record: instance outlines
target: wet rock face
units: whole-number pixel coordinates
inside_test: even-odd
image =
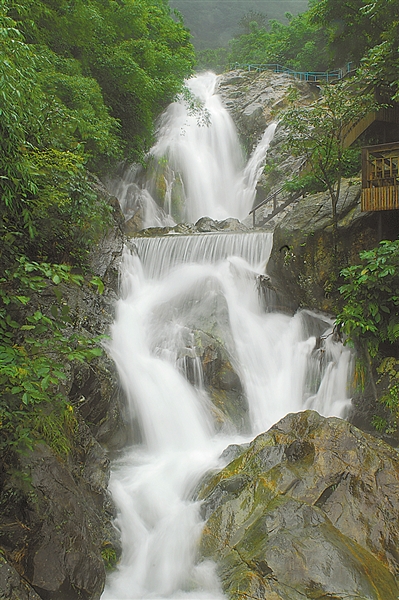
[[[216,560],[224,591],[230,599],[249,598],[264,598],[276,600],[299,600],[304,598],[335,599],[354,598],[376,600],[396,600],[399,594],[398,582],[399,570],[399,456],[396,450],[340,419],[322,417],[311,410],[301,413],[288,415],[266,433],[259,436],[230,464],[206,484],[201,493],[203,517],[207,519],[201,542],[202,555]]]
[[[131,433],[130,418],[125,397],[117,376],[115,365],[109,357],[104,355],[89,364],[83,363],[75,366],[69,392],[69,400],[74,407],[88,424],[94,439],[100,443],[110,452],[117,451],[126,446],[131,441],[130,437]]]
[[[276,112],[287,106],[288,93],[292,87],[297,89],[305,102],[314,99],[317,95],[317,88],[305,82],[300,82],[285,74],[279,74],[268,71],[260,73],[237,70],[223,74],[218,78],[217,93],[221,96],[224,106],[229,110],[247,150],[251,151],[263,133],[266,127],[275,117]]]
[[[193,332],[196,341],[195,352],[201,363],[204,386],[214,407],[214,417],[216,425],[222,428],[227,426],[228,430],[232,426],[242,432],[249,430],[249,411],[247,402],[240,378],[232,361],[232,356],[228,351],[224,342],[219,337],[197,329]]]
[[[111,523],[116,513],[107,488],[110,468],[106,452],[94,438],[83,420],[79,419],[70,455],[62,457],[56,456],[52,450],[43,443],[21,456],[15,466],[14,482],[2,481],[0,537],[0,544],[11,564],[38,595],[27,595],[26,600],[86,600],[99,600],[105,581],[105,565],[102,551],[112,549],[116,557],[120,555],[119,534]],[[15,586],[15,576],[6,573],[9,583],[4,583],[3,587]],[[2,578],[0,572],[0,599],[14,599],[14,596],[1,595]],[[14,600],[25,600],[23,593]]]
[[[99,293],[95,286],[68,286],[63,290],[65,300],[70,309],[70,316],[74,329],[90,336],[109,335],[109,331],[114,319],[114,312],[119,290],[119,270],[126,238],[123,232],[124,218],[117,199],[109,194],[97,179],[94,188],[98,195],[102,196],[111,206],[113,218],[113,226],[108,229],[92,250],[89,257],[91,272],[102,280],[104,287],[103,293]],[[64,390],[74,408],[88,425],[94,438],[110,451],[119,450],[129,442],[130,424],[123,392],[119,385],[115,366],[104,350],[104,355],[88,363],[72,364],[70,370],[70,376]],[[53,302],[52,295],[49,302]],[[43,304],[43,295],[40,300]]]
[[[358,264],[359,251],[378,246],[376,216],[360,212],[360,181],[343,181],[341,196],[337,207],[338,219],[337,244],[337,258],[334,259],[333,245],[331,201],[327,193],[323,192],[302,198],[294,204],[290,211],[275,228],[273,238],[273,246],[267,268],[268,273],[274,285],[284,296],[295,299],[298,306],[336,313],[340,295],[338,291],[338,271],[349,264]]]

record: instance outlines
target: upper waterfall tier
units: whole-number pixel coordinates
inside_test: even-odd
[[[139,183],[143,175],[137,168],[126,171],[123,181],[112,182],[110,191],[117,196],[124,212],[129,217],[141,210],[142,228],[181,222],[194,223],[203,215],[219,221],[231,217],[241,220],[247,217],[253,205],[256,193],[256,186],[264,165],[266,155],[277,125],[273,122],[269,125],[250,158],[246,161],[234,122],[215,91],[217,76],[212,73],[204,73],[185,82],[190,96],[184,94],[168,107],[160,118],[156,142],[149,153],[145,175],[145,183]]]

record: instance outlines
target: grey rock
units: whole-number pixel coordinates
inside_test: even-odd
[[[111,514],[105,517],[106,486],[109,474],[109,462],[100,446],[93,440],[84,424],[81,424],[80,440],[86,437],[80,456],[80,470],[71,458],[69,464],[56,457],[49,448],[42,444],[21,459],[21,465],[24,470],[30,472],[31,484],[31,491],[26,500],[30,509],[17,522],[13,527],[24,527],[25,556],[23,567],[27,579],[46,600],[77,600],[82,598],[99,599],[103,588],[105,579],[105,569],[101,554],[102,545],[112,536]],[[8,550],[15,552],[18,548],[13,547]]]
[[[398,594],[399,556],[396,550],[398,543],[399,476],[397,451],[380,441],[362,432],[347,422],[334,418],[326,419],[311,411],[288,415],[267,432],[259,436],[224,469],[204,482],[201,492],[203,516],[207,519],[201,542],[202,555],[216,561],[224,592],[229,599],[238,600],[241,596],[282,600],[299,600],[303,598],[331,598],[343,600],[349,597],[365,600],[395,600]]]
[[[313,194],[298,200],[289,213],[285,215],[274,230],[273,246],[267,268],[272,284],[282,297],[295,298],[297,306],[321,310],[333,314],[339,294],[336,282],[337,263],[342,268],[349,263],[357,264],[360,250],[375,247],[378,243],[375,216],[360,211],[360,182],[355,180],[343,181],[338,207],[337,254],[334,258],[331,203],[326,193]]]
[[[39,596],[29,584],[25,580],[21,578],[17,571],[4,559],[0,557],[0,600],[41,600]]]

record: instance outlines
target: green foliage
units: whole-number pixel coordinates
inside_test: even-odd
[[[385,357],[377,368],[380,378],[377,383],[383,384],[385,390],[379,399],[380,403],[387,409],[388,417],[387,419],[376,417],[373,423],[377,430],[384,431],[390,435],[398,431],[399,423],[399,359],[392,357]]]
[[[397,430],[399,411],[399,360],[397,359],[399,334],[399,240],[395,241],[382,241],[377,248],[360,253],[361,264],[349,266],[341,272],[346,282],[339,289],[345,301],[342,309],[337,316],[336,323],[346,335],[349,341],[357,345],[364,344],[366,352],[379,363],[377,369],[380,377],[378,383],[382,384],[385,391],[379,398],[380,402],[391,413],[388,421],[379,415],[374,421],[376,428],[392,433]]]
[[[229,62],[264,64],[279,64],[300,71],[325,71],[329,65],[329,58],[327,54],[327,40],[321,28],[313,24],[307,12],[294,17],[290,14],[287,15],[289,21],[287,25],[275,20],[269,22],[269,28],[259,25],[255,22],[251,23],[250,31],[239,36],[230,42]]]
[[[325,183],[321,181],[311,173],[307,173],[302,175],[294,175],[291,180],[286,181],[284,184],[284,189],[291,193],[295,193],[310,194],[319,192],[326,191],[326,187]]]
[[[46,107],[46,118],[51,121],[51,137],[43,141],[58,148],[67,148],[74,149],[79,146],[84,150],[90,168],[94,168],[102,163],[121,158],[123,145],[118,137],[120,133],[120,124],[118,120],[110,116],[110,109],[105,105],[101,89],[97,81],[93,78],[83,74],[82,64],[74,58],[66,58],[59,56],[45,47],[38,46],[37,49],[40,53],[40,60],[38,64],[38,78],[42,89],[47,99],[51,99],[51,106]]]
[[[188,114],[196,117],[198,126],[204,127],[205,126],[209,126],[211,122],[210,112],[205,108],[204,103],[201,99],[193,94],[189,88],[185,86],[182,90],[178,97],[178,99],[184,102],[186,106]]]
[[[115,569],[118,559],[117,554],[115,549],[110,542],[105,542],[102,547],[101,551],[101,555],[105,565],[106,570],[111,570]]]
[[[255,28],[260,28],[258,27],[266,28],[268,21],[267,15],[261,12],[251,9],[246,13],[241,18],[238,23],[240,31],[240,34],[249,34]]]
[[[174,97],[181,88],[182,80],[192,72],[194,53],[188,32],[179,19],[174,20],[167,3],[160,0],[84,0],[54,2],[50,0],[28,1],[22,8],[16,0],[9,0],[21,28],[31,43],[48,50],[44,54],[51,64],[47,67],[42,61],[43,81],[47,93],[52,94],[66,109],[66,115],[72,118],[69,129],[75,128],[74,135],[85,142],[88,151],[114,155],[120,148],[115,138],[116,133],[123,140],[127,153],[137,155],[146,150],[151,138],[154,118]],[[117,131],[117,122],[122,126]]]
[[[229,60],[228,55],[228,50],[222,47],[220,48],[210,48],[202,50],[197,51],[196,56],[196,69],[199,71],[211,70],[217,73],[221,73],[225,71],[228,67]]]
[[[40,57],[33,46],[25,43],[15,21],[8,17],[3,3],[0,7],[0,44],[4,60],[1,67],[0,88],[0,195],[0,237],[4,245],[3,252],[14,252],[13,245],[17,238],[19,242],[19,251],[29,253],[32,257],[56,261],[68,260],[75,263],[82,264],[90,246],[107,224],[107,206],[97,200],[90,187],[85,168],[89,155],[82,145],[90,146],[97,155],[106,147],[109,154],[114,139],[110,132],[114,121],[110,121],[104,106],[103,123],[105,129],[101,129],[98,118],[90,126],[90,113],[83,99],[87,90],[78,77],[73,85],[81,87],[81,105],[86,109],[78,111],[71,100],[69,109],[52,92],[46,91],[42,80],[46,79],[47,88],[51,87],[48,63],[44,50]],[[79,119],[86,124],[85,136],[78,124]],[[83,79],[89,84],[95,80]],[[46,65],[46,78],[42,65]],[[75,78],[69,76],[69,83]],[[79,95],[76,86],[75,97]]]
[[[95,194],[90,184],[83,156],[77,152],[59,151],[54,148],[43,152],[34,151],[30,153],[30,158],[32,177],[40,191],[40,197],[33,197],[30,204],[32,221],[40,235],[36,235],[27,248],[31,255],[42,257],[52,261],[68,261],[74,264],[85,266],[87,262],[87,255],[93,245],[111,223],[111,206]]]
[[[398,314],[399,298],[399,239],[393,242],[383,240],[377,248],[359,253],[362,264],[349,266],[341,271],[346,283],[340,287],[340,292],[346,302],[342,310],[337,317],[337,322],[348,337],[352,340],[362,339],[366,342],[371,356],[376,356],[382,343],[395,344],[399,337],[399,318]]]
[[[354,61],[356,67],[361,65],[361,76],[374,84],[390,87],[392,96],[397,98],[399,87],[399,57],[398,53],[399,37],[399,17],[397,0],[342,0],[313,0],[310,12],[310,19],[325,31],[329,40],[329,50],[333,58],[334,64],[339,65],[349,61]]]
[[[75,423],[73,411],[62,391],[62,386],[67,377],[66,361],[86,362],[102,353],[98,338],[88,339],[74,332],[69,314],[69,307],[63,300],[59,285],[67,283],[81,285],[83,277],[72,273],[66,265],[30,262],[25,258],[20,258],[18,266],[6,272],[1,279],[0,300],[0,448],[3,452],[10,450],[22,451],[26,448],[31,448],[38,439],[44,439],[59,453],[68,453],[69,439]],[[38,308],[34,297],[43,292],[54,295],[48,314]]]
[[[0,191],[2,204],[13,214],[18,214],[26,227],[30,225],[29,212],[26,206],[27,197],[36,193],[37,189],[30,176],[29,169],[29,162],[26,158],[26,149],[38,140],[40,132],[38,120],[44,100],[35,72],[36,62],[35,57],[28,45],[24,43],[21,33],[16,29],[14,21],[6,16],[4,9],[0,3],[0,53],[2,57],[0,83]]]

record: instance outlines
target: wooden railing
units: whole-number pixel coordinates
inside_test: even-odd
[[[392,210],[399,209],[399,141],[391,143],[370,146],[362,148],[362,190],[361,207],[362,211],[369,211]]]
[[[399,186],[385,186],[383,187],[371,187],[362,189],[361,204],[361,211],[367,211],[395,210],[399,209]]]

